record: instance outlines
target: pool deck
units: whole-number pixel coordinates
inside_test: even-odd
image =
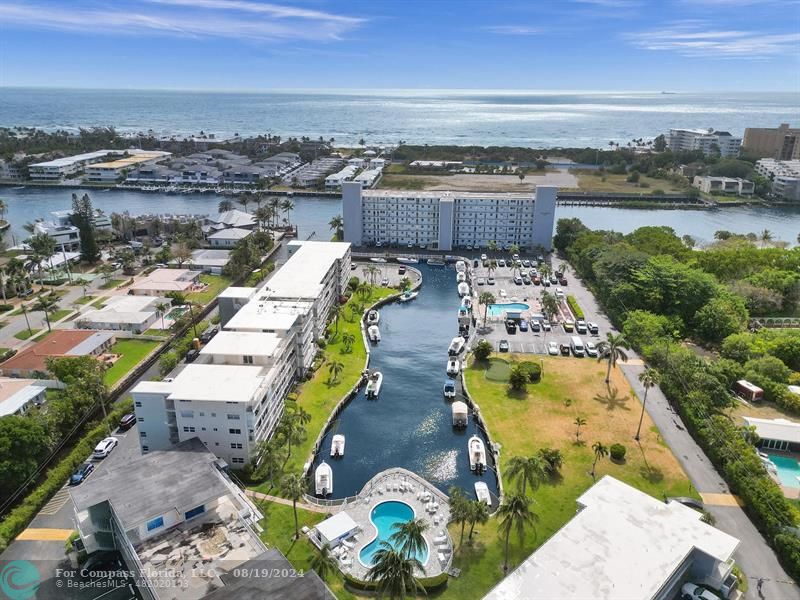
[[[422,518],[429,526],[424,535],[428,546],[428,557],[420,577],[432,577],[448,571],[452,560],[453,543],[447,530],[447,524],[450,519],[449,502],[447,495],[418,475],[403,468],[392,468],[379,473],[368,482],[356,496],[348,498],[335,512],[345,511],[360,527],[360,531],[341,545],[344,549],[336,556],[340,570],[360,580],[366,581],[369,568],[359,560],[360,551],[375,539],[377,531],[370,518],[372,510],[377,504],[389,501],[399,501],[411,506],[416,518]],[[317,543],[314,535],[310,535],[311,542]],[[436,508],[430,505],[432,500]]]

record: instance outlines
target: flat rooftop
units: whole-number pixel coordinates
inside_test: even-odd
[[[201,355],[244,355],[266,357],[272,357],[280,349],[284,339],[272,333],[254,332],[220,331],[206,344],[200,352]]]
[[[245,402],[251,400],[256,391],[263,382],[262,367],[254,366],[199,364],[191,364],[184,367],[171,384],[170,399],[179,400],[234,402]]]
[[[163,158],[169,155],[168,153],[158,152],[143,152],[131,156],[111,161],[96,163],[89,165],[88,169],[120,169],[137,165],[141,163],[156,159]]]
[[[308,241],[298,244],[299,248],[291,255],[287,261],[267,282],[261,289],[261,294],[275,297],[292,298],[316,299],[321,292],[323,280],[336,261],[344,258],[350,248],[350,244],[343,242],[325,242]]]
[[[745,425],[754,427],[757,434],[761,439],[768,439],[796,443],[800,443],[800,423],[781,418],[773,419],[766,419],[744,416]]]
[[[249,287],[231,286],[221,292],[218,297],[221,298],[249,299],[256,292],[257,288]]]
[[[256,329],[274,331],[288,331],[297,322],[298,318],[311,312],[314,303],[310,301],[271,301],[260,298],[253,298],[234,315],[224,327],[228,330],[251,330]]]
[[[485,596],[483,600],[554,599],[652,599],[691,552],[697,549],[719,561],[728,561],[739,544],[739,540],[700,521],[701,513],[675,502],[664,503],[607,475],[577,500],[583,509]]]
[[[42,391],[47,389],[45,385],[40,381],[29,379],[7,378],[0,378],[0,417],[14,413],[31,400],[39,395]]]
[[[450,191],[413,191],[384,189],[378,190],[369,189],[362,192],[362,198],[413,198],[440,199],[477,199],[492,200],[496,199],[515,200],[535,200],[535,194],[530,192],[526,193],[518,192],[472,192]],[[549,186],[537,186],[543,188]]]

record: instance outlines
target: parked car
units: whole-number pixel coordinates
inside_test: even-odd
[[[201,342],[205,344],[209,342],[218,332],[218,327],[214,326],[207,329],[201,334],[200,338]]]
[[[474,259],[473,262],[473,267],[476,268],[480,265],[478,264],[480,264],[478,259]]]
[[[70,477],[69,481],[69,485],[72,486],[78,485],[82,483],[94,469],[95,465],[89,461],[82,463]]]
[[[512,255],[512,259],[515,261],[519,260],[519,255],[515,253],[515,254]]]
[[[401,265],[398,269],[398,274],[403,275],[405,274],[407,269],[405,265]]]
[[[541,283],[541,279],[539,275],[538,274],[533,277],[533,283],[536,285],[540,285]]]
[[[575,325],[577,333],[582,334],[586,334],[587,332],[587,326],[586,322],[582,319],[578,319],[580,320],[577,320],[576,325]]]
[[[590,357],[598,357],[598,350],[596,344],[590,341],[585,341],[584,346],[586,355]]]
[[[126,413],[120,420],[118,426],[121,431],[126,431],[132,427],[136,424],[136,417],[135,413]]]
[[[554,341],[552,341],[548,343],[548,354],[554,356],[559,354],[559,349],[558,344]]]
[[[559,281],[560,285],[565,286],[569,285],[568,284],[568,282],[567,278],[562,276],[562,277],[559,278]]]
[[[119,553],[115,551],[99,551],[90,555],[79,571],[82,578],[96,577],[109,581],[111,572],[121,571],[123,567]]]
[[[495,279],[492,277],[488,277],[487,280],[486,279],[488,285],[494,285],[495,283]]]
[[[530,277],[526,276],[525,275],[522,279],[523,284],[527,285],[531,285],[532,281]]]
[[[535,319],[531,319],[530,323],[531,325],[531,330],[534,332],[538,332],[542,329],[541,328],[539,321]]]
[[[199,355],[200,351],[194,348],[191,348],[187,353],[185,357],[185,362],[187,363],[191,363],[195,361]]]
[[[555,275],[551,275],[549,279],[550,283],[554,285],[555,285],[558,283],[558,279]]]
[[[551,324],[549,320],[545,319],[540,322],[544,331],[551,331]]]
[[[504,339],[499,342],[499,352],[508,352],[509,350],[509,344],[507,340]]]
[[[545,287],[551,287],[551,283],[549,279],[544,278],[543,280],[542,278],[542,285]]]
[[[592,322],[588,322],[587,325],[588,332],[592,334],[597,335],[599,331],[598,325],[596,323]]]
[[[531,266],[530,260],[526,259],[523,259],[522,261],[522,265],[527,268]]]
[[[488,258],[486,254],[484,252],[482,255],[481,253],[480,260],[482,261],[486,261]]]
[[[566,343],[563,343],[559,344],[559,350],[562,356],[569,356],[570,354],[570,345]]]
[[[573,321],[568,319],[562,322],[562,326],[565,332],[573,332],[574,328],[574,323]]]
[[[528,323],[525,319],[521,319],[519,323],[519,330],[522,332],[527,332],[529,328]],[[532,326],[534,322],[532,322]]]
[[[505,326],[507,333],[514,334],[516,333],[517,326],[515,321],[511,319],[507,319],[505,322]]]
[[[93,452],[93,457],[101,459],[107,457],[113,450],[118,444],[118,439],[115,437],[106,437],[97,444]]]
[[[707,589],[692,583],[686,583],[681,587],[682,597],[683,600],[720,600],[719,596]]]
[[[485,278],[481,277],[480,277],[476,279],[476,284],[480,286],[485,285],[486,281]]]
[[[352,271],[356,270],[358,265],[354,262],[352,262],[351,265],[351,269]]]
[[[523,281],[521,276],[517,275],[516,275],[513,280],[516,285],[522,285]]]
[[[506,261],[503,259],[501,259],[497,261],[498,267],[505,267],[506,265]]]

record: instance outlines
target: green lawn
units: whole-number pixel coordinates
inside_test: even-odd
[[[291,538],[295,535],[293,507],[270,502],[260,502],[256,501],[265,517],[260,523],[264,529],[260,539],[269,547],[276,547],[286,556],[297,570],[309,571],[310,565],[310,560],[316,550],[307,537],[301,534],[300,540],[295,541]],[[326,582],[339,600],[346,600],[358,598],[345,589],[341,573],[337,571],[327,576]],[[326,518],[325,514],[298,509],[298,519],[299,527],[307,526],[312,527]]]
[[[26,340],[34,336],[39,333],[42,329],[34,329],[36,328],[30,330],[26,329],[15,334],[14,337],[20,340]]]
[[[122,279],[111,279],[103,283],[100,287],[100,289],[114,289],[126,281]]]
[[[49,315],[51,323],[57,322],[75,311],[72,309],[60,309]]]
[[[419,190],[423,190],[430,186],[434,185],[439,182],[435,178],[420,176],[414,176],[398,174],[384,174],[379,183],[377,188],[384,189]]]
[[[189,293],[188,298],[192,301],[198,304],[205,305],[209,303],[218,296],[221,291],[230,286],[232,282],[230,278],[221,275],[203,274],[199,277],[201,282],[208,284],[208,287],[205,291]]]
[[[543,447],[559,448],[564,456],[561,476],[546,483],[531,495],[538,523],[527,531],[523,543],[512,533],[509,563],[512,569],[575,515],[576,498],[593,484],[590,474],[594,454],[591,447],[597,440],[608,446],[618,441],[627,447],[626,460],[620,465],[605,458],[598,462],[596,478],[611,475],[659,499],[665,496],[697,496],[677,461],[646,414],[643,424],[640,447],[632,439],[636,431],[641,405],[618,369],[612,373],[611,387],[617,390],[617,396],[609,394],[604,382],[605,365],[590,360],[543,356],[544,376],[539,384],[529,384],[527,395],[510,395],[507,384],[485,378],[488,364],[470,365],[465,374],[471,396],[479,405],[493,439],[501,445],[500,465],[502,470],[514,455],[530,456]],[[478,527],[479,532],[471,545],[466,538],[454,555],[454,566],[462,569],[461,577],[450,580],[442,598],[482,597],[502,578],[504,542],[498,531],[498,521],[493,518],[485,525]],[[581,443],[576,445],[574,420],[579,415],[588,421],[582,428]],[[450,531],[457,546],[459,542],[459,527],[451,524]],[[503,360],[530,360],[530,356],[504,355]],[[514,490],[514,484],[503,478],[506,493]]]
[[[94,296],[89,295],[78,298],[75,302],[75,303],[79,304],[84,305],[88,304],[94,301],[97,298]]]
[[[159,346],[159,342],[149,340],[119,339],[107,352],[122,355],[105,373],[105,382],[110,388],[116,383],[138,364],[154,349]]]
[[[144,332],[144,335],[149,335],[154,336],[165,337],[165,338],[170,336],[173,334],[167,329],[149,329]]]

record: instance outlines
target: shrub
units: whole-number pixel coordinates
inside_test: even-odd
[[[13,309],[14,308],[13,305],[9,304],[0,304],[0,312],[5,312]]]
[[[510,388],[514,391],[524,391],[529,380],[529,376],[526,370],[520,365],[516,365],[511,368],[509,379]]]
[[[548,474],[553,475],[560,471],[560,469],[563,463],[563,456],[560,450],[548,447],[546,448],[541,448],[538,452],[539,457],[543,459],[547,464]]]
[[[652,194],[655,195],[664,195],[665,193],[665,191],[664,190],[660,188],[657,188],[653,190]]]
[[[580,319],[584,318],[584,314],[578,303],[576,298],[570,294],[567,298],[567,302],[576,319]]]
[[[173,370],[177,366],[178,362],[178,357],[175,351],[170,351],[161,355],[159,362],[159,371],[162,376],[167,374]]]
[[[355,276],[354,276],[349,279],[347,286],[347,289],[351,291],[351,292],[356,290],[360,282],[359,278]]]
[[[609,452],[610,458],[616,462],[620,462],[624,460],[626,452],[626,448],[623,444],[615,443],[611,445]]]
[[[626,179],[627,182],[632,183],[638,183],[640,179],[640,173],[637,171],[632,171],[628,176]]]
[[[320,338],[317,340],[317,344],[320,349],[325,349],[327,344],[327,343],[324,338]]]
[[[528,379],[531,383],[538,383],[541,379],[541,367],[538,363],[527,361],[519,364],[520,369],[524,371],[527,375]]]
[[[800,539],[796,534],[788,532],[784,532],[777,534],[774,538],[774,544],[776,548],[778,556],[785,569],[796,578],[798,573],[800,573]]]
[[[473,349],[473,354],[477,361],[478,360],[483,361],[487,359],[491,353],[493,349],[491,343],[486,340],[480,340]]]

